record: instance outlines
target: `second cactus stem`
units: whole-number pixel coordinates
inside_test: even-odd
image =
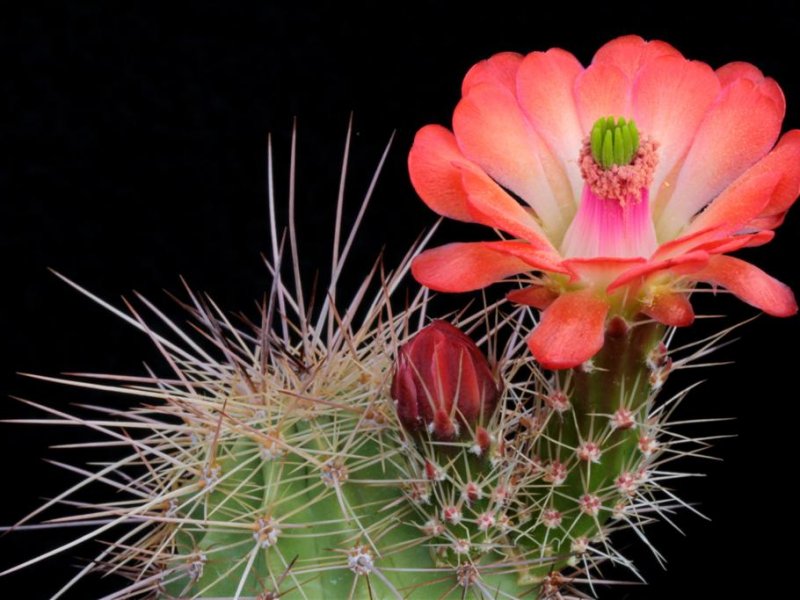
[[[590,545],[604,546],[604,532],[611,520],[627,518],[635,508],[637,495],[641,492],[648,477],[648,466],[657,453],[657,423],[651,417],[655,395],[669,371],[670,363],[663,341],[665,328],[658,323],[641,322],[631,326],[620,321],[611,323],[603,349],[590,363],[554,374],[554,384],[538,409],[547,416],[540,419],[541,427],[537,442],[532,445],[534,469],[541,471],[543,481],[551,485],[541,501],[541,512],[532,514],[528,530],[543,553],[554,560],[554,565],[533,570],[532,579],[542,581],[545,588],[549,578],[558,577],[557,571],[568,565],[574,566],[587,556]]]

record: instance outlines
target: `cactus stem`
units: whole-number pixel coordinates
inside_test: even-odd
[[[171,370],[170,377],[81,375],[41,380],[140,399],[143,404],[126,410],[81,405],[78,410],[100,412],[86,418],[29,402],[48,416],[28,423],[75,425],[107,437],[91,447],[127,451],[123,458],[87,468],[64,466],[83,479],[23,520],[14,529],[80,524],[91,528],[85,535],[7,571],[30,565],[126,526],[61,593],[92,571],[128,578],[117,597],[274,597],[279,594],[310,598],[457,598],[471,594],[486,598],[541,598],[604,582],[592,574],[604,562],[635,568],[612,544],[611,532],[628,527],[649,546],[642,524],[689,506],[667,488],[677,476],[671,462],[680,457],[704,457],[711,438],[694,438],[674,432],[676,408],[692,387],[656,403],[656,394],[672,371],[710,364],[708,356],[734,327],[695,345],[669,349],[671,336],[644,322],[631,326],[589,365],[558,375],[541,372],[531,359],[520,357],[532,319],[526,309],[491,305],[460,316],[460,324],[497,358],[493,371],[502,379],[503,395],[495,411],[468,423],[459,412],[448,415],[454,423],[464,421],[461,438],[441,440],[423,430],[411,433],[401,426],[388,392],[393,353],[428,313],[427,293],[420,291],[399,311],[391,303],[415,250],[390,275],[375,266],[346,309],[337,304],[337,282],[354,238],[341,239],[342,215],[338,215],[332,279],[320,307],[303,295],[294,225],[289,223],[291,279],[281,276],[281,248],[275,238],[268,266],[276,279],[255,324],[234,325],[213,302],[188,290],[187,311],[205,341],[198,341],[146,299],[138,298],[159,325],[150,326],[131,303],[125,312],[65,281],[150,337]],[[89,506],[78,495],[90,485],[105,485],[115,493],[109,500]],[[39,525],[27,522],[58,506],[70,506],[76,513]]]

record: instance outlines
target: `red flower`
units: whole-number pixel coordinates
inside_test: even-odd
[[[423,200],[440,215],[497,228],[513,238],[504,241],[450,244],[421,253],[412,266],[417,280],[436,290],[452,292],[474,290],[513,276],[529,285],[508,295],[511,300],[543,310],[541,321],[528,342],[535,357],[547,368],[568,368],[591,358],[603,346],[606,324],[613,315],[632,320],[641,313],[670,326],[690,325],[694,316],[687,294],[698,281],[725,288],[746,302],[774,316],[790,316],[798,310],[791,290],[753,265],[724,254],[769,242],[800,191],[800,130],[789,131],[778,141],[785,105],[780,87],[751,64],[733,62],[715,71],[704,63],[688,60],[666,43],[627,36],[602,46],[586,69],[569,53],[559,49],[522,55],[504,52],[475,65],[466,76],[453,119],[453,132],[433,124],[419,130],[409,157],[410,179]]]
[[[412,431],[424,426],[438,439],[451,439],[457,436],[462,424],[472,427],[490,417],[497,403],[499,395],[496,381],[485,357],[471,339],[455,327],[444,321],[435,321],[420,331],[407,343],[399,349],[391,393],[397,404],[398,415],[403,425]]]

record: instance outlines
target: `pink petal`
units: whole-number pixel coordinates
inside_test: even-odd
[[[468,209],[474,220],[487,225],[498,228],[528,241],[537,248],[555,251],[535,218],[484,173],[477,169],[463,169],[462,174],[462,183],[467,196]]]
[[[550,306],[559,295],[545,286],[531,286],[511,291],[505,296],[509,301],[519,304],[531,306],[543,310]]]
[[[514,241],[501,241],[499,242],[483,242],[484,246],[489,249],[514,256],[526,262],[532,269],[549,272],[567,274],[571,272],[563,266],[561,257],[553,251],[540,249],[526,242]]]
[[[683,57],[678,51],[667,43],[659,41],[646,41],[637,35],[627,35],[615,39],[602,46],[596,53],[591,64],[610,64],[620,69],[626,76],[632,80],[642,66],[662,56],[670,56]]]
[[[678,56],[666,55],[649,61],[641,67],[634,83],[632,94],[633,116],[641,134],[650,137],[659,143],[659,162],[654,175],[652,188],[657,210],[662,201],[660,197],[662,183],[686,153],[703,118],[720,89],[718,78],[708,65],[698,62],[688,61]]]
[[[783,176],[774,190],[769,202],[760,216],[764,217],[784,214],[797,199],[800,189],[800,130],[791,130],[783,135],[774,149],[765,157],[750,169],[747,173],[756,173],[760,171],[780,171]]]
[[[419,130],[416,136],[408,158],[408,167],[412,184],[419,195],[428,206],[438,214],[458,220],[470,222],[474,220],[469,212],[462,184],[461,172],[453,165],[465,163],[465,159],[457,145],[455,138],[449,130],[437,125],[428,125]]]
[[[497,249],[497,245],[505,242],[486,243],[478,242],[475,243],[453,243],[425,251],[415,258],[412,264],[412,273],[420,283],[432,289],[445,292],[461,292],[479,289],[514,275],[530,271],[531,267],[529,263],[517,257]]]
[[[457,142],[465,156],[485,170],[490,177],[519,196],[536,211],[546,230],[560,234],[565,228],[574,211],[574,201],[569,183],[561,165],[552,155],[544,142],[527,121],[515,97],[506,89],[494,84],[474,84],[470,89],[469,94],[460,101],[454,112],[453,125]]]
[[[583,69],[580,63],[573,55],[563,50],[555,48],[544,52],[534,52],[527,55],[520,66],[517,75],[517,96],[524,112],[535,129],[545,140],[564,166],[572,186],[573,197],[577,198],[583,186],[577,160],[585,133],[580,126],[573,92],[576,79]]]
[[[706,227],[695,231],[691,231],[682,236],[664,243],[657,250],[653,255],[651,259],[656,261],[685,254],[704,244],[726,237],[726,231],[718,226],[716,227]]]
[[[691,325],[694,320],[694,313],[691,305],[685,294],[677,293],[665,293],[656,297],[651,305],[644,308],[642,312],[659,322],[669,326],[680,327]]]
[[[761,171],[756,173],[748,173],[738,179],[731,185],[699,215],[693,221],[686,230],[687,235],[699,230],[718,228],[728,233],[732,233],[740,229],[750,221],[758,216],[767,206],[782,177],[782,173],[778,171]]]
[[[543,367],[550,369],[563,369],[577,366],[588,360],[600,350],[604,343],[605,320],[610,306],[588,289],[559,296],[542,314],[540,322],[528,340],[529,347],[533,355]]]
[[[763,73],[756,67],[751,64],[743,62],[733,62],[720,67],[716,72],[722,86],[725,87],[742,78],[747,79],[756,84],[762,85],[762,91],[773,99],[780,108],[781,111],[785,110],[785,98],[782,91],[777,83],[773,79],[764,77]]]
[[[699,250],[712,254],[728,253],[746,247],[752,247],[762,245],[770,241],[775,236],[773,231],[757,231],[748,234],[742,233],[731,234],[729,228],[722,226],[710,228],[704,228],[662,245],[650,260],[657,261],[682,255]],[[747,228],[752,227],[752,220]],[[757,226],[752,228],[758,230]]]
[[[746,78],[739,78],[725,88],[708,112],[700,126],[675,184],[670,201],[666,205],[656,225],[663,239],[673,237],[689,222],[691,218],[738,177],[767,153],[778,138],[784,111],[761,86]]]
[[[766,229],[753,234],[749,234],[745,236],[736,236],[739,237],[744,237],[749,238],[744,245],[739,246],[739,248],[749,248],[762,246],[770,242],[775,236],[775,232],[767,228]],[[732,252],[732,250],[725,250],[725,253]]]
[[[715,71],[723,88],[741,78],[745,78],[757,83],[759,83],[764,80],[764,75],[757,67],[749,63],[739,61],[735,61],[722,66]]]
[[[690,243],[695,247],[711,238],[717,238],[730,235],[731,231],[745,225],[754,229],[771,229],[780,225],[786,212],[796,200],[800,189],[800,130],[792,130],[782,136],[775,148],[734,182],[698,216],[692,222],[681,237],[665,244],[659,249],[658,254],[684,248]]]
[[[755,229],[775,229],[782,225],[785,219],[786,211],[783,212],[766,216],[760,216],[750,222],[749,226]]]
[[[705,243],[695,249],[702,250],[711,254],[726,254],[734,252],[742,248],[760,246],[766,244],[774,238],[775,234],[773,231],[759,231],[759,232],[748,234],[739,234],[721,239]]]
[[[637,279],[643,280],[653,274],[666,271],[675,275],[681,275],[698,271],[707,265],[709,260],[708,253],[701,251],[694,251],[683,255],[659,261],[649,261],[645,264],[636,266],[624,272],[608,286],[608,293]]]
[[[713,257],[706,268],[692,276],[693,280],[721,286],[727,289],[743,301],[773,316],[785,317],[794,315],[798,309],[794,296],[790,288],[751,264],[736,258],[728,256],[719,255]]]
[[[488,59],[480,61],[469,70],[462,83],[462,95],[466,96],[473,86],[488,83],[498,85],[515,94],[516,90],[516,79],[517,71],[523,59],[522,55],[512,52],[502,52],[494,55]]]
[[[508,227],[507,231],[531,240],[540,247],[553,248],[534,218],[483,173],[479,167],[465,158],[458,147],[454,135],[442,126],[428,125],[418,132],[408,160],[410,174],[413,186],[428,206],[441,215],[467,222],[478,222],[491,227]],[[465,180],[470,187],[469,192],[464,187]],[[500,204],[492,207],[492,202]]]
[[[583,188],[581,204],[576,215],[562,240],[560,247],[564,256],[582,258],[591,257],[622,258],[650,256],[658,246],[650,205],[648,189],[643,191],[638,201],[632,197],[623,205],[616,201],[611,201],[596,194],[589,184]]]
[[[640,257],[624,258],[581,258],[567,259],[561,262],[563,267],[573,273],[572,282],[582,282],[596,288],[604,288],[622,273],[637,265],[646,264],[646,259]]]
[[[577,109],[583,131],[589,132],[599,117],[613,116],[620,116],[627,117],[631,114],[630,99],[631,81],[619,68],[611,64],[592,64],[582,73],[577,78],[575,84],[575,93]]]

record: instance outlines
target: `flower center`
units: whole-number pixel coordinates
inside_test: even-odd
[[[639,202],[652,182],[653,173],[657,164],[657,143],[648,138],[641,138],[637,127],[632,119],[605,117],[596,121],[589,136],[584,140],[579,159],[582,176],[594,194],[600,198],[615,201],[622,205]]]
[[[621,166],[630,164],[639,147],[639,132],[633,120],[627,121],[622,117],[615,121],[614,117],[602,117],[595,122],[590,135],[591,152],[595,162],[604,169],[609,169],[615,165]]]
[[[633,120],[624,118],[604,117],[596,121],[589,136],[584,140],[580,153],[579,162],[582,176],[585,182],[578,211],[562,242],[561,249],[565,257],[599,257],[617,258],[648,257],[657,246],[649,203],[649,191],[657,161],[657,143],[649,138],[641,136]]]

